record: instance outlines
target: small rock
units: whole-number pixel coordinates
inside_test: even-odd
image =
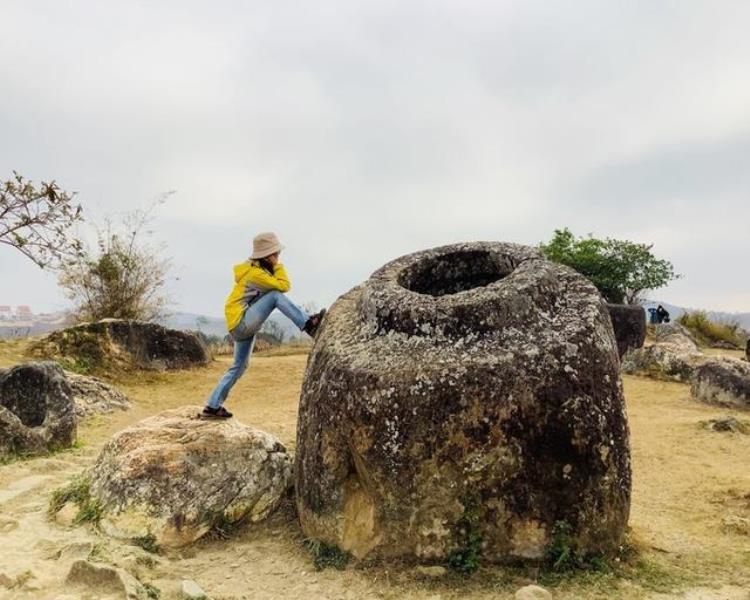
[[[727,432],[745,434],[750,434],[750,422],[738,419],[731,416],[705,421],[701,423],[706,429],[717,432]]]
[[[63,560],[80,559],[88,558],[93,550],[94,544],[88,540],[84,542],[76,542],[68,544],[62,548],[59,554],[59,559]]]
[[[76,517],[79,511],[78,506],[73,502],[67,502],[55,515],[55,521],[60,525],[67,527],[72,527],[75,523]]]
[[[4,573],[0,573],[0,586],[10,589],[14,584],[14,580],[6,574]]]
[[[420,575],[425,577],[432,578],[439,578],[445,576],[448,570],[445,567],[437,565],[432,566],[418,566],[415,568],[415,572]]]
[[[191,580],[183,580],[181,585],[181,589],[182,597],[191,600],[201,600],[207,598],[206,594],[199,585],[195,582]]]
[[[123,570],[105,565],[94,564],[86,560],[78,560],[73,563],[66,579],[66,584],[82,586],[94,589],[98,593],[107,593],[122,594],[129,599],[136,599],[146,595],[145,590],[135,578]]]
[[[518,590],[514,595],[515,600],[551,600],[552,596],[550,592],[540,586],[532,585],[528,585]]]
[[[726,531],[743,535],[750,535],[750,518],[742,517],[735,515],[730,515],[723,520],[723,529]]]

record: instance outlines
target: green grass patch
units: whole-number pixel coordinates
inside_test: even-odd
[[[54,491],[51,497],[48,509],[48,515],[53,518],[67,503],[73,503],[78,507],[78,511],[74,521],[75,524],[80,524],[85,522],[98,523],[101,517],[102,511],[102,507],[98,500],[91,497],[90,488],[90,481],[87,476],[83,475],[74,479],[67,485]]]
[[[479,520],[479,514],[476,508],[476,503],[470,500],[464,500],[464,512],[456,525],[457,530],[458,546],[449,555],[446,562],[448,568],[457,573],[465,575],[470,575],[477,571],[481,565],[482,545],[483,540],[478,528]]]
[[[303,541],[303,545],[312,556],[314,566],[317,571],[321,571],[327,568],[331,567],[339,570],[343,570],[349,562],[351,555],[334,545],[329,544],[320,540],[312,540],[308,539]]]

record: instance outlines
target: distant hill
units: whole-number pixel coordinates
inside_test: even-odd
[[[223,317],[217,317],[202,315],[194,313],[174,313],[162,321],[162,324],[170,328],[181,330],[197,330],[209,335],[225,336],[227,333],[225,321]],[[286,341],[301,337],[300,332],[294,324],[281,314],[275,313],[268,320],[276,322],[284,333]]]
[[[0,320],[0,339],[7,338],[22,338],[42,335],[65,327],[64,312],[57,315],[48,315],[23,321],[16,321]],[[225,320],[221,317],[202,315],[195,313],[178,312],[169,316],[162,321],[162,325],[179,330],[199,330],[208,335],[226,336]],[[725,322],[737,322],[745,329],[750,331],[750,312],[738,313],[715,311],[705,311],[711,320]],[[299,331],[285,316],[275,313],[269,318],[276,322],[284,333],[286,341],[302,337]],[[677,306],[663,301],[649,300],[642,303],[645,309],[662,304],[670,313],[673,320],[685,312],[695,310]]]

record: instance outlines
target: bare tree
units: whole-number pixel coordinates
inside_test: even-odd
[[[48,267],[56,268],[63,259],[77,256],[81,249],[81,242],[73,236],[69,235],[70,230],[77,222],[82,221],[81,206],[73,203],[74,194],[61,190],[54,181],[49,183],[42,182],[38,187],[15,171],[12,178],[0,183],[0,243],[17,249],[42,268]]]
[[[59,283],[75,306],[76,315],[79,320],[95,321],[104,318],[154,320],[165,316],[169,301],[164,289],[172,262],[163,256],[165,246],[149,242],[153,232],[148,229],[157,206],[162,203],[168,194],[164,194],[161,199],[145,210],[136,210],[126,214],[118,228],[108,219],[105,223],[105,227],[97,231],[97,244],[94,250],[84,247],[76,260],[63,263]]]

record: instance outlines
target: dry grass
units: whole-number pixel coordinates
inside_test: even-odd
[[[177,555],[164,557],[162,566],[148,573],[149,581],[164,591],[165,597],[176,597],[180,578],[196,579],[215,598],[371,598],[433,600],[510,598],[517,587],[541,578],[558,599],[702,598],[742,598],[734,588],[725,588],[720,596],[697,590],[732,585],[738,588],[750,586],[750,536],[723,527],[725,517],[750,517],[750,436],[707,431],[700,422],[726,415],[726,411],[691,401],[688,386],[625,376],[624,383],[630,421],[634,479],[630,537],[639,552],[635,561],[616,571],[589,572],[557,577],[544,576],[532,569],[485,567],[469,578],[452,575],[438,581],[426,580],[408,567],[379,565],[315,572],[290,502],[265,523],[240,529],[228,539],[209,539]],[[248,372],[232,392],[228,405],[240,420],[277,435],[290,450],[294,451],[298,398],[306,360],[305,353],[254,355]],[[149,374],[119,384],[135,403],[130,411],[88,421],[79,429],[87,451],[74,459],[81,470],[94,459],[97,449],[116,431],[157,411],[186,404],[201,404],[231,360],[220,358],[206,368],[175,373]],[[42,471],[45,458],[0,468],[0,488],[22,476],[20,469]],[[22,346],[0,344],[0,367],[16,361],[23,353]],[[118,543],[102,538],[107,553],[118,554]],[[20,505],[12,517],[19,520],[28,518]],[[12,551],[19,544],[14,537],[7,542]],[[52,488],[40,490],[39,495],[49,494]],[[37,539],[26,539],[31,549]],[[684,590],[693,590],[692,596],[683,596]]]
[[[692,332],[698,342],[704,346],[710,346],[716,343],[727,343],[739,348],[743,347],[747,340],[747,333],[740,326],[738,322],[720,322],[711,320],[704,311],[684,312],[676,321]]]

